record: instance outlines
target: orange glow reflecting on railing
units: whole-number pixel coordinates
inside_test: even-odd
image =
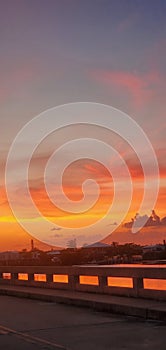
[[[60,283],[68,283],[68,275],[62,275],[54,274],[53,277],[53,282]]]
[[[46,282],[46,274],[34,274],[34,281],[41,282]]]
[[[129,270],[129,277],[116,277],[115,270],[113,270],[114,274],[114,277],[110,276],[112,274],[110,270],[103,270],[103,276],[101,271],[95,270],[89,271],[89,273],[94,272],[94,275],[88,275],[88,272],[87,267],[85,271],[81,269],[80,271],[81,275],[79,275],[79,271],[73,271],[73,275],[69,269],[56,270],[55,268],[54,270],[47,268],[46,270],[43,268],[44,271],[47,271],[47,273],[34,273],[34,281],[39,282],[45,282],[45,286],[49,286],[54,281],[54,289],[61,287],[55,284],[62,283],[66,284],[66,288],[64,285],[65,290],[71,284],[72,288],[78,289],[78,274],[79,276],[79,284],[86,286],[90,285],[96,287],[96,293],[99,289],[99,279],[100,281],[100,289],[102,292],[102,289],[105,285],[109,287],[115,287],[130,288],[130,289],[134,288],[132,275]],[[166,279],[161,279],[165,277],[164,273],[160,274],[160,270],[158,275],[151,273],[144,275],[154,277],[152,278],[143,278],[141,272],[138,273],[135,278],[136,282],[138,277],[138,279],[143,279],[143,288],[147,290],[166,291]],[[19,268],[12,268],[11,271],[13,272],[1,272],[1,277],[5,280],[10,280],[14,283],[15,280],[22,281],[27,281],[26,285],[30,285],[33,280],[33,271],[41,271],[41,269],[37,269],[27,268],[22,267],[20,270],[28,272],[18,272]],[[139,284],[135,283],[135,290],[140,288],[142,291],[142,286],[140,282]],[[6,270],[9,271],[11,267],[6,267]],[[121,270],[117,272],[121,275]],[[69,279],[70,275],[74,278]],[[30,273],[30,279],[27,278]],[[83,272],[87,274],[83,276]],[[86,291],[86,287],[82,288]],[[107,288],[105,288],[105,292],[107,292]],[[124,274],[127,276],[127,273]],[[50,286],[53,287],[53,284]],[[160,278],[153,278],[156,277]],[[0,270],[3,271],[3,269]]]
[[[160,290],[162,290],[166,291],[166,280],[158,279],[146,279],[142,280],[144,281],[144,289]]]
[[[133,288],[133,282],[132,278],[113,277],[109,277],[108,276],[107,281],[108,286],[122,287]]]
[[[26,273],[18,273],[18,280],[28,280],[28,274]]]
[[[11,273],[3,273],[3,279],[11,279]]]
[[[99,283],[98,276],[88,276],[80,275],[79,278],[79,282],[80,284],[91,285],[99,285]]]

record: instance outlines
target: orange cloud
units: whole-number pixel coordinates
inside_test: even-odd
[[[31,188],[31,195],[41,213],[45,216],[50,218],[53,222],[57,223],[64,218],[63,226],[79,227],[82,226],[82,227],[95,222],[105,215],[111,204],[112,199],[114,190],[112,184],[112,178],[107,169],[104,168],[104,166],[95,161],[91,161],[87,162],[87,160],[80,162],[75,162],[67,168],[68,169],[64,172],[63,183],[63,190],[65,194],[70,200],[75,201],[81,200],[83,196],[82,187],[83,182],[88,178],[93,178],[98,184],[100,188],[100,195],[97,201],[91,209],[81,214],[71,214],[65,211],[61,210],[51,202],[45,190],[44,182],[39,189]],[[52,190],[56,192],[56,185],[52,186]],[[93,197],[93,192],[88,195]],[[105,188],[105,183],[108,185]],[[66,218],[68,219],[66,222]]]
[[[99,220],[106,212],[110,206],[113,196],[113,183],[111,175],[105,167],[98,162],[86,159],[75,162],[68,167],[65,171],[63,181],[65,194],[72,200],[76,201],[82,199],[82,183],[88,178],[92,178],[97,181],[100,187],[100,197],[96,204],[88,211],[80,215],[73,215],[57,208],[50,200],[45,190],[43,179],[44,168],[48,157],[35,158],[35,165],[32,161],[30,168],[35,166],[35,171],[30,171],[30,179],[29,184],[32,197],[42,215],[46,217],[54,223],[64,226],[71,227],[76,227],[89,225]],[[137,158],[129,152],[128,154],[123,147],[123,157],[130,171],[134,186],[133,199],[126,220],[130,219],[138,211],[143,195],[143,189],[144,181],[142,169]],[[17,236],[17,231],[23,234],[22,244],[30,239],[30,236],[21,229],[12,215],[6,196],[5,188],[2,186],[0,190],[1,195],[0,206],[1,215],[0,219],[1,231],[1,241],[6,242],[7,231],[11,232],[12,228],[12,234]],[[164,183],[166,176],[164,164],[165,154],[164,149],[161,149],[156,152],[161,164],[161,179],[162,181],[158,198],[156,209],[160,216],[165,216],[166,185]],[[20,188],[16,188],[16,195],[15,199],[20,207],[22,206],[22,216],[24,213],[30,218],[30,214],[31,210],[27,210],[24,206],[25,202],[24,195],[24,190]],[[121,205],[125,199],[125,182],[123,183],[123,178],[120,171],[118,174],[119,183],[122,188],[120,199],[119,213],[121,209]],[[56,186],[51,189],[56,192]],[[118,213],[115,220],[118,221]],[[19,243],[21,246],[21,239],[19,239]],[[115,221],[113,217],[111,221]],[[36,174],[36,167],[38,171]],[[89,194],[93,196],[93,193]],[[14,243],[14,237],[12,241]]]

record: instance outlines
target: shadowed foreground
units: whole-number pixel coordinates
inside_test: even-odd
[[[7,350],[59,349],[84,350],[118,350],[125,349],[130,350],[155,349],[165,350],[165,341],[166,323],[157,321],[145,321],[132,317],[117,316],[105,313],[99,313],[90,309],[86,309],[68,305],[64,305],[39,301],[6,296],[0,296],[1,323],[0,332],[0,350]]]

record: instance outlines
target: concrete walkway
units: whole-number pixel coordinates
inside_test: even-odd
[[[0,285],[0,294],[2,295],[15,296],[25,298],[35,299],[43,301],[55,302],[84,307],[88,307],[98,311],[108,312],[116,314],[126,315],[138,317],[145,319],[150,319],[155,320],[166,321],[166,302],[150,300],[135,298],[122,297],[90,293],[76,292],[61,290],[50,289],[33,287],[28,287],[5,285]]]

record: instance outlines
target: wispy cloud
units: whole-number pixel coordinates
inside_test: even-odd
[[[160,75],[158,71],[151,71],[145,74],[141,74],[125,71],[119,70],[121,71],[96,69],[90,72],[91,77],[100,83],[104,84],[108,87],[117,88],[118,95],[120,91],[124,93],[128,93],[130,99],[134,104],[137,108],[142,107],[147,103],[154,97],[155,91],[155,87],[160,81]]]

